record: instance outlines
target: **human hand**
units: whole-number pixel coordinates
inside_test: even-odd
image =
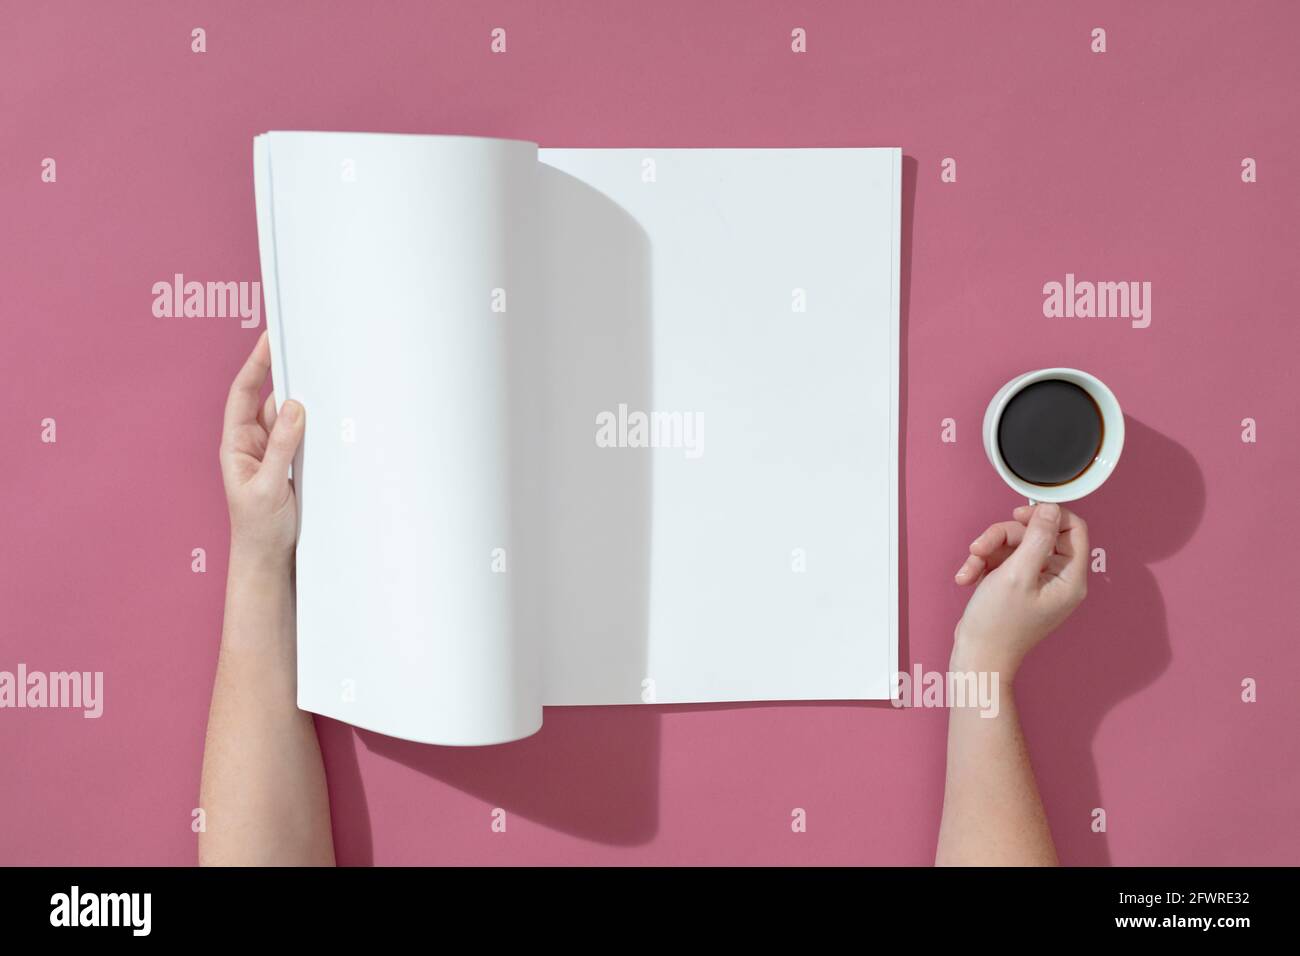
[[[264,332],[236,377],[229,392],[219,455],[231,522],[231,551],[258,561],[288,564],[292,557],[297,527],[296,500],[288,472],[305,430],[305,411],[300,403],[288,399],[277,414],[273,394],[262,403],[260,394],[270,368],[269,340]]]
[[[1086,595],[1089,551],[1086,523],[1075,514],[1052,503],[1014,508],[1012,520],[993,524],[970,544],[970,554],[955,575],[958,585],[977,585],[955,630],[952,670],[998,672],[1004,682],[1011,680],[1027,652],[1065,620]]]

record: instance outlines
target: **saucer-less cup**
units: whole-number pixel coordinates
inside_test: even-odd
[[[999,389],[988,405],[983,422],[983,440],[986,453],[995,470],[1010,487],[1032,503],[1043,502],[1063,503],[1079,499],[1100,487],[1112,473],[1120,457],[1124,442],[1124,420],[1120,405],[1111,390],[1095,376],[1077,369],[1051,368],[1029,372],[1014,378]],[[1053,379],[1068,381],[1086,390],[1100,409],[1103,422],[1103,435],[1100,448],[1092,463],[1080,475],[1061,485],[1045,486],[1025,481],[1013,473],[1002,458],[998,441],[999,425],[1003,411],[1014,396],[1031,383]]]

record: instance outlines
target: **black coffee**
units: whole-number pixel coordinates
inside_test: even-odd
[[[1104,429],[1101,411],[1089,393],[1074,383],[1056,378],[1033,383],[1018,392],[1005,407],[998,426],[997,442],[1004,462],[1011,471],[1022,480],[1036,485],[1055,486],[1069,482],[1087,470],[1100,450]]]

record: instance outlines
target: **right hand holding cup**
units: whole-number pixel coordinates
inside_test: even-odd
[[[1027,652],[1064,621],[1086,596],[1089,553],[1087,526],[1076,514],[1052,502],[1015,508],[1012,520],[992,524],[970,544],[970,553],[954,577],[961,586],[976,585],[955,631],[951,665],[953,671],[998,671],[1001,680],[1010,682]]]

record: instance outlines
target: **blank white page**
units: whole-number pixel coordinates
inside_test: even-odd
[[[530,575],[522,617],[542,644],[545,704],[888,698],[897,663],[897,490],[898,308],[901,154],[892,149],[542,149],[541,320],[513,334],[537,388],[518,426],[520,459],[529,463],[523,574]],[[695,448],[670,447],[674,433],[664,428],[660,447],[598,447],[597,416],[620,413],[690,414],[697,427]]]
[[[439,744],[493,744],[532,734],[543,721],[537,645],[516,628],[512,575],[494,571],[493,554],[513,551],[509,316],[493,311],[493,289],[507,289],[517,297],[513,317],[523,320],[533,259],[529,212],[535,202],[538,165],[535,144],[483,138],[316,132],[271,132],[254,141],[258,220],[277,399],[296,398],[306,406],[306,435],[294,471],[301,522],[297,554],[298,703],[301,708],[394,736]]]

